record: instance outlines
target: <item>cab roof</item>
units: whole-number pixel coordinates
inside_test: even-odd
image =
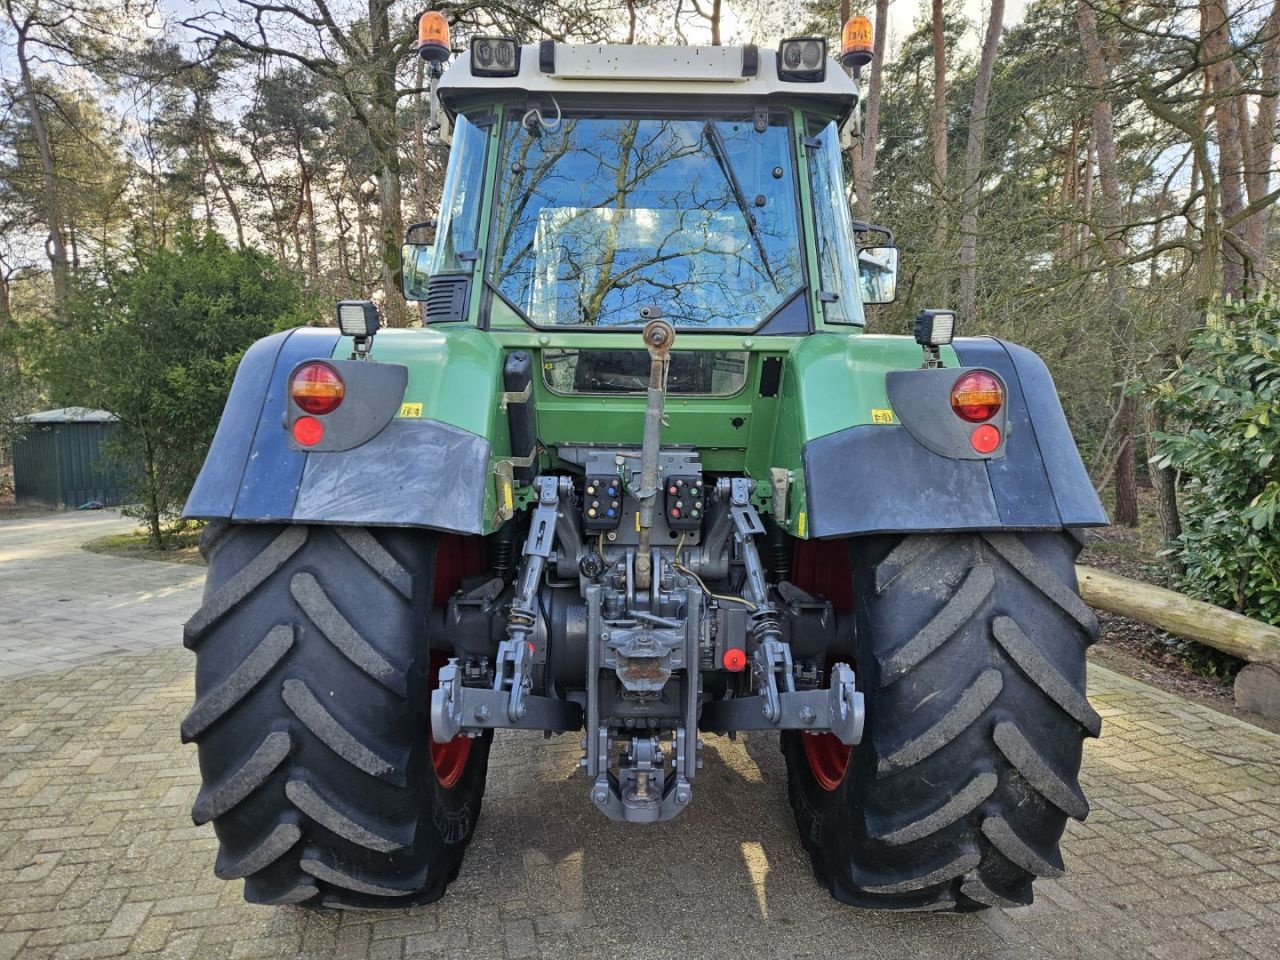
[[[783,98],[823,101],[834,109],[842,122],[852,112],[860,93],[858,82],[843,71],[835,60],[826,58],[825,76],[819,81],[784,80],[779,76],[776,51],[747,46],[578,45],[546,41],[521,46],[517,73],[511,77],[473,76],[470,50],[461,53],[445,71],[438,85],[438,98],[452,114],[471,96],[490,93],[556,97],[579,95],[659,95],[667,105],[672,97],[739,97],[757,102]]]

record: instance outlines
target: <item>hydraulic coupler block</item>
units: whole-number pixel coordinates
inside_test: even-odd
[[[621,519],[623,494],[621,479],[616,475],[586,476],[584,487],[583,514],[584,528],[588,530],[605,531],[616,529]]]
[[[705,489],[700,475],[669,475],[665,482],[665,514],[668,527],[673,530],[699,530],[705,514]]]

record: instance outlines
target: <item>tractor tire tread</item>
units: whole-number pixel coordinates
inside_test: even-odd
[[[308,528],[304,526],[286,526],[276,538],[250,562],[210,595],[206,595],[201,606],[184,626],[184,645],[192,650],[206,632],[262,585],[300,549],[308,538]]]
[[[220,844],[214,873],[224,879],[243,878],[245,899],[252,903],[371,908],[427,903],[438,899],[458,872],[480,812],[491,736],[474,739],[460,778],[446,788],[433,771],[428,720],[430,647],[424,631],[434,590],[435,534],[405,529],[358,529],[230,523],[204,544],[210,560],[204,603],[184,633],[196,653],[196,702],[181,724],[182,737],[197,746],[203,783],[191,813],[196,824],[212,823]]]
[[[213,724],[257,686],[285,655],[294,643],[295,629],[290,625],[277,625],[270,630],[263,639],[220,685],[198,700],[183,720],[180,730],[183,743],[188,743]]]
[[[1078,782],[1083,741],[1100,733],[1101,721],[1085,696],[1085,648],[1096,638],[1097,620],[1075,591],[1074,562],[1081,544],[1067,532],[1001,533],[865,537],[850,543],[858,606],[858,679],[867,703],[866,733],[851,755],[848,773],[833,789],[824,789],[808,764],[801,733],[784,733],[781,741],[788,768],[788,795],[817,878],[840,901],[878,909],[963,911],[1031,903],[1034,878],[1060,876],[1063,866],[1058,844],[1068,817],[1084,819],[1089,807]]]

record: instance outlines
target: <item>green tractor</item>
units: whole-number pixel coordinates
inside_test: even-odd
[[[451,148],[438,223],[413,227],[405,252],[405,296],[422,304],[421,328],[382,330],[372,302],[339,303],[337,329],[302,328],[271,336],[248,350],[185,515],[210,520],[202,547],[210,565],[203,605],[184,628],[196,661],[196,699],[181,734],[197,744],[203,783],[192,816],[216,827],[219,877],[243,879],[250,902],[367,907],[433,902],[457,875],[480,812],[494,729],[538,730],[580,738],[582,801],[614,821],[662,823],[695,804],[703,736],[776,730],[788,771],[790,801],[817,878],[841,902],[875,909],[962,910],[1030,903],[1032,879],[1062,871],[1059,843],[1067,819],[1088,812],[1078,781],[1083,739],[1101,726],[1085,695],[1085,650],[1098,628],[1074,581],[1081,528],[1106,523],[1043,363],[1028,350],[991,338],[953,338],[953,314],[924,311],[911,338],[864,333],[866,306],[892,300],[898,260],[890,232],[850,217],[841,165],[870,43],[847,29],[844,73],[819,38],[784,40],[778,48],[587,46],[478,37],[452,63],[443,17],[425,15],[419,52],[430,62],[436,122]]]

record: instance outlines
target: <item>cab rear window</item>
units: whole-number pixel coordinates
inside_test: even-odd
[[[645,350],[563,349],[542,351],[543,378],[548,389],[559,394],[643,394],[648,388],[651,360]],[[672,352],[669,363],[667,389],[669,394],[720,397],[732,396],[742,390],[746,382],[749,353],[742,351],[676,351]]]

